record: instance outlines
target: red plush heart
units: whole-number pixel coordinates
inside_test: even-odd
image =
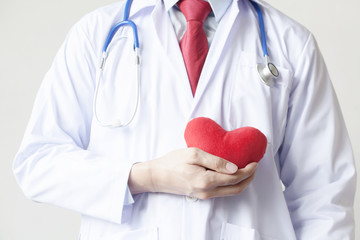
[[[184,136],[188,147],[195,147],[214,155],[221,157],[234,163],[240,168],[244,167],[249,163],[254,162],[258,162],[261,160],[265,153],[267,145],[267,140],[264,134],[256,128],[250,127],[244,127],[229,131],[224,130],[223,128],[214,121],[208,118],[200,117],[192,120],[187,124]]]

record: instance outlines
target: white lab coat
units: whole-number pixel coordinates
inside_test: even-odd
[[[123,128],[108,128],[99,126],[93,119],[92,107],[96,74],[103,44],[111,26],[122,19],[124,2],[116,3],[89,14],[73,27],[58,54],[40,89],[23,142],[14,162],[14,170],[18,183],[29,198],[73,210],[82,214],[80,238],[85,240],[156,239],[247,239],[277,239],[281,240],[302,239],[353,239],[353,204],[355,184],[355,173],[352,152],[343,119],[324,63],[313,36],[305,29],[265,3],[260,2],[264,17],[271,60],[279,68],[280,76],[272,87],[265,85],[256,74],[256,63],[264,63],[259,35],[257,16],[247,0],[234,0],[219,24],[210,48],[200,79],[196,94],[193,98],[179,46],[170,20],[161,0],[135,1],[132,6],[130,17],[138,26],[141,58],[141,98],[138,112],[130,126]],[[187,147],[183,135],[188,120],[199,116],[212,118],[228,130],[250,125],[261,130],[268,139],[267,151],[260,163],[254,180],[244,192],[237,196],[195,201],[184,196],[159,193],[143,193],[132,197],[127,194],[127,179],[132,164],[156,158],[176,149]],[[129,118],[135,103],[135,70],[132,57],[132,42],[124,41],[132,35],[129,27],[117,32],[110,47],[98,100],[98,112],[103,121],[110,121],[119,115],[124,121]],[[280,180],[286,188],[283,192]]]

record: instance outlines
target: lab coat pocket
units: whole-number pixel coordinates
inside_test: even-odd
[[[241,239],[250,240],[275,240],[277,239],[273,238],[266,236],[260,234],[256,229],[245,227],[243,227],[228,223],[224,223],[222,224],[221,235],[220,240],[243,240]]]
[[[231,124],[236,127],[241,126],[252,126],[261,130],[268,137],[268,141],[272,142],[277,147],[281,142],[281,137],[278,139],[272,139],[272,133],[276,132],[280,136],[282,136],[285,127],[288,108],[288,101],[290,93],[290,89],[292,84],[292,72],[283,67],[278,66],[279,74],[278,78],[272,80],[272,84],[268,85],[261,79],[257,71],[256,63],[260,61],[256,58],[256,54],[242,52],[237,69],[236,77],[233,82],[232,87],[230,106],[230,113]]]
[[[88,223],[85,228],[83,223],[81,229],[78,239],[81,240],[123,240],[158,240],[158,228],[156,227],[145,228],[133,230],[125,230],[117,231],[113,228],[105,227],[103,226],[102,230],[100,230],[94,225],[91,229]],[[108,231],[104,231],[105,228]]]
[[[149,228],[134,230],[117,233],[110,236],[107,236],[101,239],[105,240],[130,240],[128,239],[137,240],[158,240],[158,228],[156,227],[152,227],[154,228]]]

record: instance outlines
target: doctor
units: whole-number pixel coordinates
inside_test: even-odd
[[[132,122],[126,127],[109,128],[101,126],[94,117],[93,110],[97,71],[102,48],[111,27],[123,18],[125,1],[119,2],[95,11],[81,19],[71,30],[56,57],[40,88],[29,124],[13,167],[17,180],[25,195],[35,201],[47,203],[73,210],[83,214],[79,238],[83,240],[116,239],[277,239],[281,240],[302,239],[354,239],[353,206],[355,186],[355,171],[350,143],[341,113],[323,60],[313,36],[304,28],[262,1],[257,1],[263,13],[271,61],[278,67],[279,75],[270,87],[260,80],[255,66],[263,60],[256,12],[248,0],[210,0],[211,12],[204,23],[209,49],[195,91],[189,81],[190,76],[179,44],[186,30],[186,19],[174,0],[133,0],[129,18],[137,24],[140,44],[140,99],[138,109]],[[250,164],[241,170],[225,160],[196,149],[187,149],[183,136],[187,121],[199,116],[210,117],[228,130],[246,126],[257,127],[267,136],[268,144],[265,155],[259,164]],[[136,68],[133,63],[132,30],[126,27],[118,31],[111,42],[96,99],[97,115],[106,122],[116,118],[129,119],[136,104]]]

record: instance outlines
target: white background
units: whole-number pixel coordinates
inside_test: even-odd
[[[45,73],[49,67],[55,54],[71,26],[83,15],[115,0],[0,0],[0,154],[0,240],[52,240],[77,239],[80,222],[79,214],[51,206],[31,202],[25,198],[16,183],[11,170],[12,160],[18,148],[31,111],[35,95]],[[360,155],[360,18],[360,0],[345,0],[341,1],[329,0],[267,0],[273,5],[305,26],[312,31],[317,39],[327,64],[340,102],[350,135],[353,147],[358,170]],[[357,187],[356,210],[357,229],[360,228],[359,202],[360,182]],[[360,240],[360,230],[358,230],[356,239]]]

